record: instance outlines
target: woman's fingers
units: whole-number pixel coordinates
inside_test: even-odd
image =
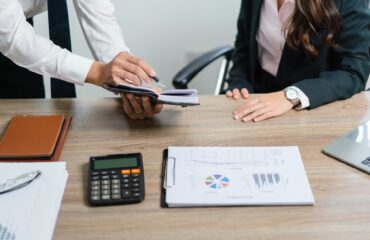
[[[226,97],[231,98],[233,97],[233,94],[230,90],[226,92]]]
[[[244,99],[248,99],[249,97],[249,93],[247,89],[245,88],[244,87],[241,91],[242,98]]]
[[[240,99],[240,90],[238,89],[234,89],[232,93],[233,93],[233,99],[236,100]]]

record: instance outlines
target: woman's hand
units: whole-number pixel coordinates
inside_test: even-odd
[[[234,119],[244,121],[242,122],[247,122],[251,121],[258,122],[271,118],[279,116],[284,114],[292,109],[293,109],[293,104],[286,99],[284,91],[276,92],[260,96],[255,99],[251,99],[238,108],[233,112],[234,116]]]
[[[137,57],[132,55],[127,52],[120,52],[109,64],[105,64],[98,62],[94,62],[89,72],[87,77],[86,82],[99,86],[100,86],[104,83],[108,83],[115,86],[124,83],[128,83],[140,86],[142,80],[146,81],[151,84],[152,78],[157,75],[153,68],[144,61]]]
[[[227,91],[226,94],[227,97],[235,100],[239,100],[242,96],[243,99],[248,99],[249,95],[248,89],[244,88],[240,90],[239,89],[235,89],[232,91]]]
[[[153,105],[150,101],[149,97],[137,97],[132,94],[121,94],[121,97],[123,101],[123,106],[124,110],[130,119],[135,120],[140,119],[140,120],[152,118],[154,115],[160,113],[164,105],[160,104]]]

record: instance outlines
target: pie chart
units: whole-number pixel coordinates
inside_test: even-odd
[[[227,177],[220,174],[215,174],[211,176],[206,177],[205,184],[209,187],[213,189],[219,189],[226,188],[230,183],[230,179]]]

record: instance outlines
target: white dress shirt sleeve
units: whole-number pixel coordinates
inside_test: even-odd
[[[28,69],[39,74],[48,76],[79,84],[83,84],[86,78],[93,61],[89,59],[79,56],[57,46],[51,41],[36,34],[32,26],[26,21],[22,7],[18,0],[0,0],[0,52],[2,53],[18,65]]]
[[[87,42],[92,53],[95,59],[105,63],[109,62],[119,53],[123,51],[130,51],[124,41],[121,29],[116,20],[115,15],[115,9],[110,0],[74,0],[74,4],[76,11],[78,17]]]
[[[307,108],[310,107],[310,102],[308,97],[307,96],[302,90],[295,86],[291,86],[291,88],[295,89],[297,91],[298,95],[298,99],[300,100],[300,104],[296,107],[294,108],[297,110],[302,110]]]

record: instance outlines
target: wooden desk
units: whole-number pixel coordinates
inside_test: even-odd
[[[114,99],[68,100],[0,100],[0,130],[3,131],[11,116],[15,114],[44,114],[67,113],[72,114],[74,118],[61,158],[67,162],[69,178],[53,239],[274,239],[370,239],[370,176],[321,153],[321,149],[330,142],[370,118],[370,93],[362,93],[349,100],[338,102],[310,111],[291,112],[282,117],[259,123],[242,123],[232,120],[231,112],[237,104],[223,97],[201,97],[201,106],[182,109],[178,107],[166,107],[164,111],[152,120],[140,121],[128,121],[122,111],[120,102]],[[160,175],[162,150],[170,145],[181,146],[265,146],[298,145],[316,201],[316,206],[296,207],[249,207],[182,209],[163,209],[159,208],[160,184]],[[86,206],[86,183],[88,156],[137,151],[143,152],[146,183],[146,200],[138,205],[93,208]]]

